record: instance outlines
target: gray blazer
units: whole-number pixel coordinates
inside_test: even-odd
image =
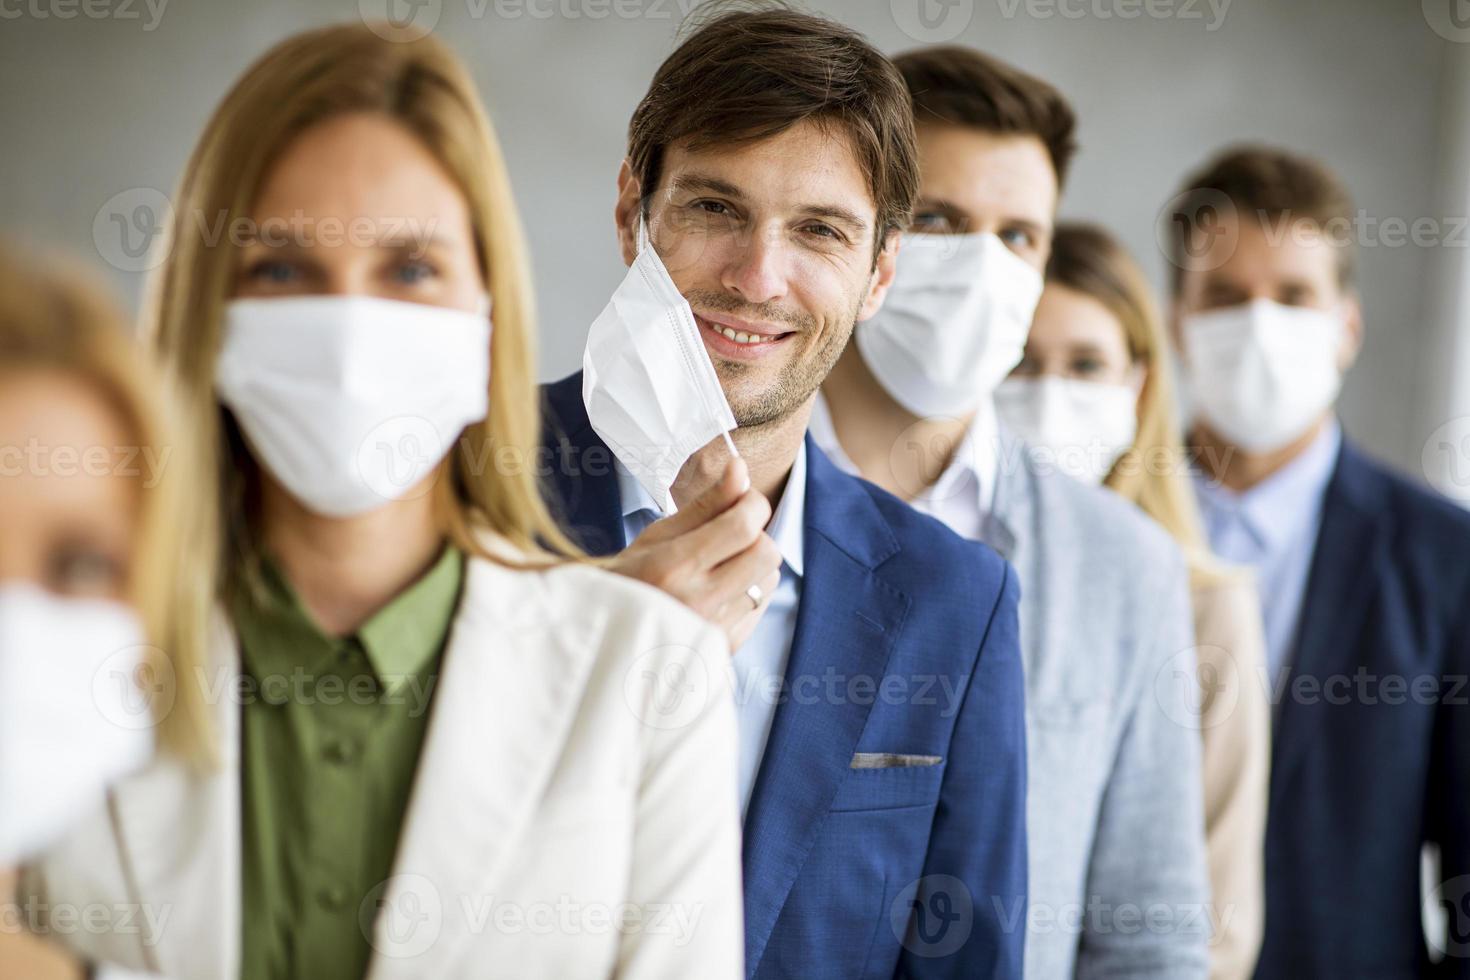
[[[983,538],[1014,565],[1021,585],[1020,625],[1027,684],[1028,796],[1030,903],[1024,963],[1027,980],[1098,977],[1173,980],[1207,977],[1210,932],[1192,615],[1186,566],[1178,548],[1160,527],[1115,494],[1043,469],[1019,440],[1001,430],[996,493]]]

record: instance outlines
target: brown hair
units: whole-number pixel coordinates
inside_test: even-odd
[[[665,149],[679,140],[696,149],[721,143],[754,141],[772,137],[807,119],[833,126],[846,135],[869,180],[869,192],[876,207],[875,257],[890,234],[907,228],[918,186],[917,158],[908,96],[893,64],[856,31],[822,17],[763,3],[752,9],[728,9],[728,4],[715,4],[715,15],[696,21],[696,28],[660,66],[630,120],[627,158],[640,184],[644,207],[658,186]]]
[[[1189,263],[1187,235],[1214,218],[1222,208],[1242,215],[1254,213],[1263,224],[1270,219],[1304,220],[1323,231],[1338,223],[1351,224],[1354,206],[1350,194],[1340,180],[1319,161],[1278,148],[1248,144],[1225,150],[1188,178],[1173,201],[1168,220],[1171,246],[1172,286],[1176,294]],[[1330,236],[1330,240],[1342,240],[1337,248],[1339,285],[1347,287],[1355,280],[1355,258],[1350,237]]]
[[[1105,485],[1140,508],[1169,532],[1188,557],[1191,573],[1197,583],[1210,582],[1228,576],[1224,566],[1210,554],[1194,495],[1186,477],[1187,463],[1168,364],[1166,332],[1146,276],[1122,245],[1102,227],[1083,223],[1058,224],[1045,274],[1047,284],[1066,287],[1100,302],[1121,324],[1132,361],[1144,369],[1144,382],[1137,406],[1138,424],[1134,441],[1106,477]]]
[[[127,601],[137,610],[150,644],[154,679],[163,687],[151,697],[161,745],[187,753],[206,742],[208,728],[207,711],[198,685],[177,683],[195,671],[194,648],[178,642],[171,590],[188,543],[175,517],[183,486],[175,470],[172,422],[150,364],[128,334],[117,308],[83,276],[71,271],[65,262],[23,260],[17,251],[0,246],[0,374],[33,370],[55,371],[78,377],[100,393],[128,430],[131,446],[156,460],[141,479],[134,550],[128,561]]]
[[[1063,183],[1077,147],[1075,113],[1063,95],[1049,83],[976,50],[960,46],[943,46],[919,49],[897,56],[894,60],[910,93],[915,124],[936,123],[968,126],[999,135],[1034,136],[1046,147],[1060,187]]]
[[[215,392],[215,365],[222,337],[223,311],[236,274],[238,244],[227,235],[215,242],[206,232],[218,216],[224,228],[249,215],[259,186],[282,149],[311,125],[351,112],[380,113],[410,130],[449,173],[466,198],[484,281],[494,303],[488,416],[465,429],[434,483],[436,511],[450,540],[466,553],[504,562],[506,558],[487,546],[482,532],[490,531],[537,564],[553,560],[549,553],[578,554],[548,512],[534,472],[541,427],[534,355],[535,324],[527,253],[502,154],[468,71],[446,45],[431,36],[416,38],[386,24],[351,23],[299,33],[272,48],[244,73],[208,122],[180,180],[166,258],[152,280],[143,329],[178,386],[190,433],[193,494],[189,516],[195,556],[184,581],[190,592],[176,606],[191,622],[196,644],[206,644],[212,603],[223,595],[256,593],[261,554],[249,492],[255,465]]]

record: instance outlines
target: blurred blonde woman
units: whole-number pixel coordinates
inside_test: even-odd
[[[119,788],[111,813],[38,861],[28,884],[48,902],[168,908],[167,928],[145,937],[117,929],[64,936],[73,951],[95,962],[193,980],[541,976],[571,978],[743,975],[735,729],[724,637],[662,593],[579,562],[540,501],[534,450],[539,432],[528,265],[503,160],[467,72],[443,44],[376,24],[330,27],[289,38],[248,69],[210,121],[186,168],[145,328],[193,423],[189,570],[179,580],[180,645],[206,650],[215,737],[209,751],[172,756]]]
[[[1181,721],[1198,727],[1202,740],[1207,843],[1213,894],[1212,978],[1234,980],[1252,976],[1263,927],[1263,842],[1268,784],[1270,712],[1263,680],[1264,642],[1255,587],[1245,571],[1223,565],[1209,553],[1191,490],[1166,358],[1166,337],[1144,276],[1122,247],[1102,228],[1065,223],[1057,228],[1045,281],[1021,363],[995,394],[1000,415],[1034,448],[1076,478],[1101,482],[1144,510],[1174,536],[1189,558],[1198,650],[1198,717]]]
[[[22,259],[9,248],[0,248],[0,895],[10,902],[15,866],[48,848],[79,815],[102,808],[107,784],[147,763],[156,745],[184,746],[198,738],[199,703],[180,699],[171,679],[192,665],[167,658],[167,584],[177,563],[178,535],[169,519],[177,480],[170,471],[172,447],[155,394],[156,381],[113,306],[77,274]],[[9,929],[0,930],[0,977],[31,977],[66,968],[66,959],[55,943]],[[23,921],[23,906],[6,922]]]

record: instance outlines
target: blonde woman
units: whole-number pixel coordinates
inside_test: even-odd
[[[199,430],[188,459],[202,464],[189,514],[193,567],[179,581],[180,645],[208,649],[202,681],[216,708],[213,758],[170,757],[118,789],[109,814],[40,860],[29,883],[46,904],[128,903],[168,911],[167,927],[146,936],[113,930],[63,937],[72,950],[100,963],[189,979],[534,976],[569,978],[742,975],[735,733],[725,641],[712,627],[655,590],[546,551],[572,552],[540,501],[534,452],[538,433],[530,283],[504,164],[467,72],[442,44],[375,24],[326,28],[287,39],[248,70],[209,122],[181,180],[172,235],[145,327]]]
[[[108,783],[149,762],[157,735],[167,749],[197,739],[198,703],[181,700],[169,680],[189,665],[168,659],[153,643],[165,636],[166,584],[177,561],[177,534],[167,517],[172,509],[171,445],[154,394],[155,380],[111,305],[77,276],[21,260],[8,249],[0,249],[0,895],[11,901],[14,866],[49,847],[80,812],[99,807]],[[55,944],[7,929],[0,931],[0,977],[39,977],[66,964]]]
[[[1038,452],[1078,479],[1100,481],[1144,510],[1174,536],[1189,557],[1200,682],[1197,717],[1179,721],[1198,726],[1202,739],[1207,844],[1213,895],[1212,978],[1250,978],[1261,941],[1263,918],[1263,842],[1268,784],[1270,712],[1263,682],[1264,644],[1255,587],[1245,571],[1223,565],[1209,553],[1191,491],[1166,360],[1166,339],[1144,276],[1120,245],[1101,228],[1065,223],[1057,228],[1040,298],[1021,363],[996,393],[998,413]]]

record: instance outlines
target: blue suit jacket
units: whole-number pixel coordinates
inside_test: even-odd
[[[1290,676],[1279,696],[1266,846],[1267,921],[1257,980],[1303,980],[1353,978],[1470,977],[1470,850],[1470,701],[1470,514],[1391,473],[1345,442],[1326,493],[1321,529],[1312,564]],[[1450,940],[1462,953],[1431,969],[1421,930],[1420,848],[1427,841],[1439,843],[1450,910]],[[1416,698],[1415,683],[1434,688]]]
[[[747,976],[763,978],[1020,978],[1026,909],[1024,686],[1017,630],[1018,589],[1009,566],[987,547],[967,541],[878,488],[838,471],[808,438],[803,590],[786,679],[791,698],[778,706],[745,821],[744,866]],[[578,374],[547,387],[546,442],[554,478],[548,493],[579,541],[592,553],[607,554],[624,548],[619,488],[610,452],[588,423]],[[855,752],[940,756],[940,765],[852,769]]]

